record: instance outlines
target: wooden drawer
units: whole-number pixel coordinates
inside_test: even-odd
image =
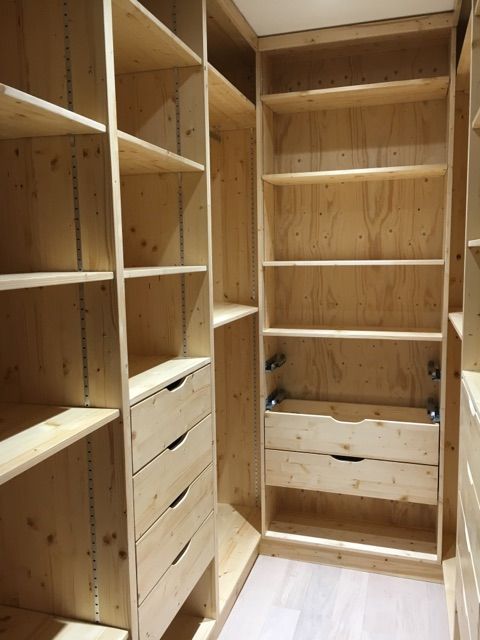
[[[135,475],[133,480],[136,539],[140,537],[171,504],[181,492],[185,490],[212,461],[213,446],[212,433],[212,419],[210,415],[190,430]]]
[[[161,452],[170,444],[211,412],[211,367],[208,365],[171,385],[131,408],[133,469],[135,473]]]
[[[437,504],[438,467],[433,466],[364,459],[357,461],[339,460],[332,456],[299,452],[288,452],[276,450],[266,450],[266,485],[315,490],[334,493],[430,504]]]
[[[304,452],[355,456],[386,460],[434,465],[438,465],[439,437],[439,426],[425,421],[421,422],[408,422],[397,420],[365,419],[354,419],[359,407],[351,404],[284,400],[279,411],[266,411],[265,416],[265,440],[267,448]],[[366,415],[388,413],[388,407],[375,407],[367,405],[363,409]],[[420,419],[426,412],[421,410],[409,409],[411,414]],[[319,413],[330,409],[330,415]],[[391,408],[392,416],[399,409]]]
[[[461,501],[460,499],[458,511],[457,534],[457,553],[461,570],[466,614],[471,638],[478,638],[480,615],[480,594],[478,591],[473,564],[471,543],[470,542],[468,531],[465,525],[465,515]]]
[[[477,413],[473,402],[470,397],[467,386],[462,380],[461,399],[460,426],[461,434],[460,465],[468,459],[474,485],[478,495],[480,496],[480,419]]]
[[[209,466],[200,475],[170,506],[137,543],[137,568],[138,602],[142,602],[197,530],[213,510],[214,505],[213,488],[213,467]]]
[[[164,575],[149,594],[139,608],[139,627],[141,640],[157,640],[161,637],[188,596],[214,557],[214,519],[212,514],[204,523],[174,561]]]

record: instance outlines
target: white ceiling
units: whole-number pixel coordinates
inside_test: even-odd
[[[233,0],[258,35],[266,35],[341,25],[388,19],[446,11],[454,9],[455,0]]]

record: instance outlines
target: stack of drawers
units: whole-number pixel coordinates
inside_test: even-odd
[[[267,411],[265,418],[266,470],[266,485],[288,487],[367,497],[415,502],[425,504],[438,504],[438,461],[439,427],[433,424],[367,420],[356,423],[341,422],[328,415],[312,415],[293,413],[283,411]]]
[[[131,408],[134,503],[140,639],[160,638],[214,557],[214,518],[213,437],[211,407],[211,367],[209,365],[163,389]]]
[[[471,399],[467,385],[462,380],[461,396],[460,429],[459,488],[457,531],[457,559],[456,602],[459,628],[462,640],[477,640],[480,636],[480,627],[479,623],[480,611],[480,508],[479,500],[480,494],[480,418]]]

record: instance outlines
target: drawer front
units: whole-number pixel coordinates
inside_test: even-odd
[[[213,448],[212,431],[212,419],[210,415],[181,437],[179,442],[174,443],[133,477],[136,539],[138,539],[172,503],[200,474],[212,461]]]
[[[200,475],[172,504],[137,543],[137,570],[138,600],[140,604],[165,572],[187,543],[213,510],[214,505],[213,488],[213,468],[210,464]]]
[[[462,381],[460,423],[460,465],[468,460],[472,474],[473,482],[478,495],[480,496],[480,421],[475,409],[474,405],[469,396],[469,393],[464,381]]]
[[[211,412],[211,367],[209,365],[180,380],[178,385],[171,385],[131,408],[133,469],[135,473],[165,449],[170,444]]]
[[[471,638],[478,638],[479,623],[480,615],[480,595],[477,589],[477,585],[473,566],[472,553],[468,532],[465,525],[465,516],[462,505],[460,500],[458,512],[457,535],[457,552],[461,569],[461,573],[463,585],[465,608]]]
[[[332,456],[299,452],[289,452],[274,450],[266,450],[266,485],[323,491],[327,492],[429,504],[437,504],[438,468],[433,466],[381,461],[365,459],[355,462],[336,459]]]
[[[199,579],[205,571],[214,556],[214,519],[212,514],[189,542],[150,593],[139,608],[139,627],[141,640],[155,640],[161,638],[167,628]]]
[[[330,416],[299,414],[272,411],[265,413],[265,439],[267,448],[304,452],[354,456],[394,461],[438,465],[439,435],[439,425],[367,420],[355,423],[339,421]]]

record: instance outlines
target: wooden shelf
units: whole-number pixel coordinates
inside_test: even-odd
[[[259,509],[252,507],[233,506],[229,504],[219,503],[218,508],[217,520],[219,555],[219,585],[220,615],[228,614],[242,587],[256,559],[261,536],[260,531],[260,514]]]
[[[262,266],[267,267],[330,267],[328,266],[339,267],[388,266],[444,266],[444,259],[410,259],[388,260],[361,260],[329,260],[283,261],[265,261]]]
[[[208,90],[210,123],[211,127],[223,130],[229,130],[249,128],[254,128],[256,123],[256,114],[255,105],[209,63],[208,68]]]
[[[475,131],[476,130],[480,129],[480,108],[479,108],[476,113],[473,119],[472,123],[472,127]]]
[[[445,98],[448,90],[449,82],[449,76],[436,77],[359,85],[345,86],[317,90],[301,91],[262,95],[262,102],[276,113],[294,113],[320,110],[337,109],[424,101],[441,99]]]
[[[276,186],[288,186],[322,184],[330,184],[350,182],[389,181],[394,180],[443,177],[447,168],[445,164],[426,164],[420,165],[341,170],[288,173],[267,174],[262,177],[264,181]]]
[[[457,67],[457,75],[456,90],[469,90],[471,58],[471,40],[472,20],[470,16],[465,34]]]
[[[184,158],[181,156],[124,132],[118,130],[118,138],[120,171],[121,175],[133,175],[163,173],[192,172],[204,172],[204,166],[192,160]]]
[[[137,278],[141,278],[163,276],[207,272],[207,266],[203,265],[188,265],[186,266],[169,266],[147,267],[139,267],[125,268],[124,272],[124,276],[126,279]]]
[[[55,286],[73,284],[78,284],[99,281],[113,280],[113,272],[99,272],[79,271],[75,272],[71,272],[43,272],[15,274],[4,274],[0,275],[0,291],[49,286]]]
[[[129,355],[129,396],[131,405],[139,402],[157,391],[167,386],[176,380],[192,373],[198,369],[210,363],[210,357],[185,357],[163,356],[143,356]]]
[[[0,139],[12,139],[34,137],[102,133],[106,132],[106,126],[88,118],[6,85],[0,83]]]
[[[429,531],[403,529],[400,527],[377,525],[373,523],[355,523],[343,521],[339,522],[320,519],[318,515],[286,512],[278,514],[270,524],[265,537],[271,540],[323,546],[343,551],[355,551],[370,554],[435,562],[437,558],[435,532]]]
[[[118,417],[120,412],[115,409],[83,408],[68,408],[29,404],[0,403],[0,485],[49,457]]]
[[[462,373],[462,377],[468,389],[469,393],[469,397],[472,401],[475,409],[478,415],[480,416],[480,372],[471,371],[463,370]]]
[[[400,330],[374,328],[366,329],[342,329],[320,328],[305,328],[280,327],[276,328],[267,328],[263,330],[263,336],[288,337],[311,338],[365,339],[380,340],[415,341],[438,342],[442,341],[442,333],[431,330],[404,329]]]
[[[113,0],[113,32],[114,38],[115,72],[118,74],[201,65],[201,58],[195,53],[179,38],[137,0]]]
[[[202,618],[187,614],[180,611],[162,636],[162,640],[209,640],[212,632],[216,624],[215,620],[207,618]]]
[[[448,316],[451,323],[460,338],[463,339],[463,311],[457,311],[455,312],[451,312]]]
[[[214,302],[213,319],[213,324],[214,328],[222,326],[258,312],[258,307],[239,304],[234,303]]]
[[[473,239],[468,241],[468,246],[469,248],[473,248],[480,247],[480,239]]]
[[[11,640],[30,640],[34,638],[40,640],[127,640],[129,636],[128,631],[94,624],[67,620],[39,612],[0,605],[0,635]]]

